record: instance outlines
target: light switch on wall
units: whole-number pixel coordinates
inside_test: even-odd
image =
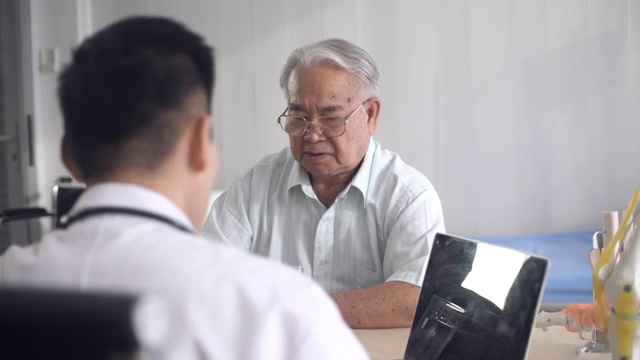
[[[59,72],[61,67],[60,52],[59,48],[49,48],[47,49],[41,49],[39,53],[39,63],[41,72],[50,73],[55,73]]]

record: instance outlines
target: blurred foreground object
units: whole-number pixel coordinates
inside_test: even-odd
[[[119,293],[113,293],[46,288],[2,286],[0,290],[0,335],[3,340],[0,349],[0,358],[5,359],[132,359],[153,358],[153,354],[166,340],[169,325],[168,312],[164,301],[156,297]]]

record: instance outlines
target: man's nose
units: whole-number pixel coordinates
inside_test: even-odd
[[[320,138],[324,138],[324,135],[320,126],[314,122],[310,122],[307,126],[304,136],[305,140],[309,140],[316,141],[320,139]]]

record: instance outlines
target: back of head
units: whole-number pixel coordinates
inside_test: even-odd
[[[155,17],[132,17],[117,22],[96,33],[87,39],[74,51],[70,65],[60,75],[58,87],[59,100],[64,120],[65,137],[75,165],[85,181],[96,181],[122,166],[135,166],[150,170],[156,169],[170,153],[177,142],[187,120],[185,115],[194,109],[194,98],[202,99],[202,111],[207,115],[211,110],[211,101],[214,83],[214,64],[213,51],[199,36],[174,20]]]
[[[293,52],[287,60],[282,70],[280,78],[280,86],[285,92],[285,96],[290,97],[290,84],[297,68],[303,67],[307,68],[322,67],[338,67],[343,69],[354,75],[356,79],[360,82],[362,89],[369,97],[374,96],[378,96],[378,87],[379,73],[376,64],[368,53],[360,47],[341,39],[333,38],[300,47]]]

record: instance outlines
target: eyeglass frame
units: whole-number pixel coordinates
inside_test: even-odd
[[[281,115],[277,119],[278,124],[279,124],[283,131],[289,135],[297,137],[302,137],[306,136],[309,132],[309,130],[314,123],[313,122],[314,119],[325,118],[341,118],[338,116],[321,116],[311,117],[311,120],[307,119],[307,117],[295,115],[287,115],[286,112],[290,110],[288,106]],[[291,134],[285,130],[284,126],[281,121],[282,117],[291,117],[300,118],[304,121],[306,126],[303,131],[300,135],[295,135]],[[360,109],[371,100],[374,98],[370,97],[360,103],[360,105],[353,110],[349,115],[343,118],[343,122],[344,124],[342,133],[338,135],[329,136],[325,135],[320,127],[316,123],[316,127],[318,127],[319,132],[323,137],[328,138],[334,138],[342,136],[346,133],[346,127],[348,123],[355,114]]]

